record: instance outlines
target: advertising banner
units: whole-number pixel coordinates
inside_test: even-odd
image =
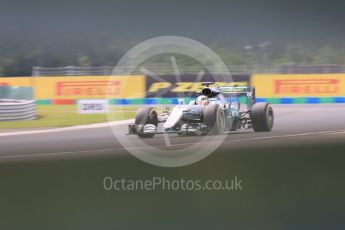
[[[345,96],[345,74],[262,74],[258,75],[253,75],[251,79],[251,84],[256,87],[256,93],[257,97],[275,98],[276,97],[282,98],[287,97],[330,97]]]
[[[78,106],[77,110],[79,114],[92,114],[107,113],[108,111],[108,100],[102,99],[95,99],[91,100],[78,100]]]
[[[35,84],[35,99],[93,99],[116,98],[140,98],[145,97],[145,77],[141,75],[134,75],[132,76],[91,76],[45,77],[36,77]]]
[[[33,99],[34,83],[34,77],[0,77],[0,99],[4,98],[5,99],[22,99],[31,100]]]
[[[197,75],[188,74],[180,76],[181,80],[180,82],[175,75],[164,75],[159,77],[162,79],[153,78],[149,76],[146,76],[146,98],[153,98],[157,97],[162,98],[174,98],[184,96],[193,97],[195,96],[195,92],[200,91],[204,87],[201,82],[214,82],[214,77],[209,74],[205,74],[200,80]],[[232,77],[234,81],[224,82],[215,82],[215,84],[209,86],[232,86],[236,85],[240,86],[244,86],[249,84],[249,75],[234,75]]]
[[[0,86],[20,87],[29,87],[33,86],[34,82],[34,77],[0,77]]]

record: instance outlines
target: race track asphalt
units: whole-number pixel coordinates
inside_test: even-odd
[[[275,112],[275,127],[271,133],[255,133],[250,130],[233,133],[225,136],[218,149],[204,159],[184,167],[158,167],[144,162],[131,155],[114,136],[112,130],[108,127],[30,134],[12,135],[0,134],[0,229],[82,229],[86,230],[101,229],[189,229],[236,229],[243,230],[254,229],[277,230],[333,229],[340,230],[345,228],[344,170],[345,154],[345,104],[326,104],[324,105],[273,105]],[[114,179],[149,180],[155,177],[165,178],[171,180],[226,180],[237,177],[243,181],[243,190],[235,191],[213,190],[192,191],[176,190],[106,190],[103,183],[106,176]],[[135,149],[147,150],[149,146],[155,146],[160,149],[176,150],[196,144],[200,150],[212,144],[198,137],[185,137],[157,135],[155,138],[142,141],[135,136],[126,136],[127,129],[126,124],[113,127],[120,139],[131,140]]]
[[[227,135],[220,148],[233,148],[239,150],[243,147],[254,146],[268,146],[284,144],[291,144],[321,142],[333,143],[334,142],[343,142],[345,139],[345,105],[341,104],[317,104],[313,105],[273,105],[275,116],[275,122],[274,129],[270,132],[256,133],[251,130],[240,131],[231,133]],[[124,148],[109,127],[102,127],[58,132],[4,136],[0,137],[0,160],[20,158],[43,157],[52,157],[61,156],[66,157],[73,156],[115,154],[127,154]],[[154,146],[171,149],[185,147],[201,140],[201,137],[194,136],[184,137],[180,137],[171,133],[167,141],[166,135],[157,135],[151,139],[145,139],[144,142],[150,146]],[[136,136],[127,136],[127,125],[119,125],[112,128],[121,138],[130,139],[134,148],[144,146],[142,140],[138,141]]]

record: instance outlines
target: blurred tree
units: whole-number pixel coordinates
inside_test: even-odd
[[[88,67],[89,66],[114,66],[117,62],[127,51],[139,42],[135,40],[131,40],[125,41],[112,38],[96,37],[85,37],[84,40],[72,40],[67,37],[54,40],[35,41],[11,40],[0,40],[0,76],[21,76],[30,75],[33,66],[53,67],[78,66]],[[298,41],[291,42],[281,41],[272,41],[270,46],[265,50],[270,68],[275,68],[279,66],[287,64],[308,65],[333,64],[345,65],[345,42],[339,41],[322,42]],[[260,64],[259,52],[256,44],[250,44],[237,42],[219,42],[213,41],[206,44],[218,54],[228,66],[250,66],[254,67]],[[182,65],[186,67],[194,67],[198,64],[187,59],[182,58]],[[165,62],[169,59],[163,58],[158,58],[153,61],[159,64]]]

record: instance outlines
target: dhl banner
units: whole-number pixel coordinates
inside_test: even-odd
[[[0,77],[0,86],[6,86],[23,87],[32,87],[34,83],[34,78],[32,77]]]
[[[297,97],[301,98],[306,97],[318,97],[322,98],[327,97],[338,97],[345,96],[345,74],[261,74],[257,75],[253,75],[251,79],[251,83],[256,89],[256,93],[257,97],[268,98],[293,98]]]
[[[44,99],[90,99],[113,98],[141,98],[145,97],[145,77],[141,75],[133,75],[129,76],[90,76],[46,77],[35,77],[35,99],[41,100]]]

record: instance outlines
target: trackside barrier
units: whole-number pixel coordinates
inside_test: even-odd
[[[33,87],[34,94],[33,96],[35,100],[56,100],[57,104],[70,104],[74,101],[80,99],[93,99],[116,98],[145,98],[146,95],[145,90],[145,75],[117,75],[115,76],[70,76],[66,77],[56,76],[42,77],[44,76],[36,77],[10,77],[0,78],[0,87],[12,87],[12,91],[17,87]],[[2,98],[8,98],[10,97],[4,96]]]
[[[316,104],[335,103],[345,103],[345,97],[293,97],[273,98],[269,98],[271,97],[265,98],[259,97],[258,99],[257,97],[257,102],[268,102],[272,104]]]
[[[85,76],[63,77],[28,77],[0,78],[0,87],[14,87],[13,88],[33,87],[35,92],[35,99],[37,104],[44,105],[56,105],[77,104],[79,99],[100,99],[109,98],[109,104],[114,105],[167,104],[178,104],[178,98],[180,93],[192,98],[196,96],[191,93],[200,87],[199,82],[195,82],[195,75],[183,75],[184,82],[177,82],[173,76],[166,75],[164,78],[168,82],[157,82],[148,76],[139,75],[135,76],[118,76],[111,79],[115,82],[109,87],[108,83],[109,77],[103,76]],[[330,103],[345,103],[345,73],[334,73],[332,74],[255,74],[251,76],[243,75],[233,77],[236,82],[231,84],[248,84],[249,80],[251,85],[256,87],[256,91],[257,101],[266,101],[272,104],[307,104]],[[10,98],[6,95],[7,91],[1,91],[4,95],[0,93],[0,97],[5,98]],[[26,98],[9,97],[19,99],[28,99]],[[206,74],[205,80],[210,79]],[[187,98],[186,101],[192,100]]]
[[[336,103],[345,103],[345,97],[305,97],[289,98],[285,97],[283,98],[257,97],[257,102],[268,102],[272,104],[313,104]],[[144,104],[149,105],[153,104],[162,105],[178,104],[178,98],[134,98],[132,99],[110,99],[109,102],[110,105],[139,105]],[[78,100],[68,100],[70,101],[62,100],[64,101],[58,100],[37,100],[35,104],[42,105],[64,105],[68,104],[72,105],[76,105]],[[192,100],[195,100],[195,98],[185,98],[185,102],[188,103]],[[245,98],[239,98],[240,103],[245,103]]]
[[[36,118],[37,116],[35,105],[35,101],[19,100],[5,99],[1,99],[0,102],[0,121],[5,121],[26,120],[32,120]]]
[[[127,98],[125,99],[109,99],[109,104],[112,105],[164,105],[170,105],[179,104],[178,102],[179,98]],[[36,100],[36,104],[41,105],[56,105],[67,104],[74,105],[78,104],[78,100],[61,101],[59,100]],[[184,99],[186,104],[188,104],[191,100],[195,100],[195,98],[189,97],[185,97]],[[239,96],[238,101],[244,104],[246,103],[246,97],[240,97]]]
[[[328,74],[255,74],[251,76],[251,85],[256,87],[256,91],[257,101],[261,101],[268,102],[272,104],[309,104],[332,103],[345,103],[345,73],[330,73]]]

